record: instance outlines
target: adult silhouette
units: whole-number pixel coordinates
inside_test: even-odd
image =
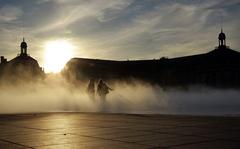
[[[102,81],[104,80],[100,80],[97,87],[97,92],[99,96],[101,101],[105,101],[106,100],[106,96],[109,92],[110,90],[114,90],[112,89],[104,82]]]
[[[95,80],[94,79],[90,79],[87,89],[87,93],[88,93],[90,99],[95,100]]]

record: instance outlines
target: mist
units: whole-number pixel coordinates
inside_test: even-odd
[[[60,74],[53,75],[48,75],[46,79],[41,82],[23,83],[16,85],[1,85],[0,90],[0,114],[15,113],[30,113],[53,112],[97,112],[120,113],[149,114],[176,114],[199,115],[228,115],[235,116],[240,114],[240,90],[236,89],[216,89],[200,86],[194,86],[186,90],[174,88],[166,90],[157,85],[152,85],[148,83],[139,81],[134,81],[134,83],[119,82],[107,82],[114,90],[109,93],[105,102],[100,100],[97,95],[95,100],[90,99],[86,92],[87,82],[77,82],[78,85],[69,84],[66,80],[62,78]]]

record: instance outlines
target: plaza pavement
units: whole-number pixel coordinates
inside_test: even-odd
[[[240,117],[224,117],[202,116],[161,115],[114,114],[94,113],[43,113],[41,114],[22,114],[0,115],[0,148],[6,149],[19,148],[53,149],[69,148],[84,149],[123,149],[153,149],[155,148],[176,149],[236,149],[240,148]]]

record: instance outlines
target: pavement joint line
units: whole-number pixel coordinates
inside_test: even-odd
[[[81,135],[82,137],[86,137],[98,139],[103,140],[116,142],[125,143],[134,144],[139,145],[143,145],[150,146],[152,145],[141,144],[134,142],[128,142],[116,140],[108,139],[101,138],[92,136],[85,136]],[[49,146],[60,145],[69,144],[67,141],[66,143],[57,144],[53,144],[45,145],[30,147],[32,148],[39,147],[45,147]],[[96,142],[94,141],[88,141],[89,143],[92,142]]]
[[[179,133],[171,133],[158,131],[148,130],[139,130],[133,129],[129,128],[131,129],[121,128],[117,128],[117,129],[132,130],[142,132],[147,132],[159,134],[166,134],[173,135],[188,136],[196,137],[207,138],[214,138],[212,137],[203,136],[197,135],[191,135]],[[133,137],[135,136],[131,136],[129,137]],[[76,134],[74,135],[79,135],[77,134]]]
[[[232,139],[225,139],[217,137],[204,136],[200,135],[191,135],[189,134],[175,133],[164,132],[158,131],[151,131],[155,133],[165,134],[174,135],[184,136],[199,137],[201,138],[214,139],[212,138],[217,139],[226,140],[230,140]],[[233,141],[237,141],[238,140],[231,140]]]
[[[64,129],[62,128],[48,129],[44,129],[29,127],[16,125],[15,125],[12,124],[7,126],[11,126],[15,127],[19,128],[17,127],[22,128],[32,129],[39,130],[47,130],[45,131],[60,129]],[[98,126],[91,126],[94,128],[111,128],[126,129],[124,128],[119,128],[114,126],[110,127]],[[161,125],[163,126],[178,127],[192,127],[194,126],[184,126],[170,125]],[[138,124],[136,122],[129,122],[127,123],[131,123]],[[149,123],[144,124],[148,126],[149,126]],[[195,128],[200,128],[202,127],[193,127]],[[132,129],[135,130],[139,130],[137,129]],[[95,121],[97,120],[93,120],[91,121]],[[109,121],[111,122],[110,119]],[[2,124],[5,125],[7,124]],[[77,126],[76,128],[78,128]]]
[[[176,145],[172,145],[168,146],[168,148],[177,147],[187,145],[197,144],[209,142],[215,142],[219,140],[206,140],[204,141],[200,141],[188,143],[185,143]]]
[[[178,127],[186,127],[195,128],[208,129],[213,127],[205,127],[207,126],[203,127],[191,126],[175,126]],[[230,128],[232,129],[227,129],[221,128],[221,130],[226,131],[230,131],[228,130],[234,131],[235,130],[239,131],[240,129],[238,128],[239,129],[234,129]]]
[[[86,119],[82,118],[81,120],[93,121],[97,121],[98,123],[98,121],[103,122],[112,122],[110,123],[115,122],[123,122],[124,124],[128,123],[133,124],[139,124],[136,122],[131,122],[124,120],[126,121],[112,120],[105,120],[97,119],[99,120],[93,119]],[[149,125],[149,122],[143,123],[143,122],[140,124],[144,124]],[[141,119],[140,121],[142,121]],[[168,124],[167,126],[169,126]],[[174,124],[173,126],[175,126]]]
[[[214,142],[218,140],[205,140],[203,141],[199,141],[188,143],[178,144],[174,145],[166,146],[157,145],[151,148],[151,149],[155,149],[162,148],[171,149],[173,147],[177,147],[187,145],[196,144],[208,142]],[[147,144],[142,144],[145,145]]]
[[[66,143],[55,144],[43,145],[37,146],[35,146],[32,148],[37,147],[41,147],[48,146],[61,145],[69,144],[69,142],[64,142]],[[89,142],[95,142],[93,141],[87,141],[87,142],[91,143]],[[88,136],[84,136],[80,135],[83,137],[87,137]],[[74,134],[68,133],[66,134],[70,134],[72,135]],[[88,137],[91,138],[95,138],[93,137]],[[78,136],[79,136],[79,135],[78,134]],[[99,139],[99,138],[98,137],[98,139]]]
[[[50,129],[43,129],[37,128],[29,127],[18,125],[8,124],[4,124],[7,126],[11,126],[17,128],[23,128],[36,130],[47,131],[52,130]]]
[[[158,148],[163,149],[170,149],[168,147],[160,146],[156,146],[158,147],[154,146],[150,148],[147,149],[160,149]]]
[[[21,126],[22,125],[17,125],[9,124],[11,125],[7,124],[2,124],[6,126],[11,126],[17,128],[21,128],[32,129],[36,130],[49,131],[54,130],[63,129],[65,128],[61,128],[49,129],[43,129],[31,127]],[[112,128],[123,129],[127,129],[125,128],[120,128],[112,126],[113,127],[109,127],[101,126],[103,127],[99,126],[90,126],[93,128]],[[72,127],[75,128],[79,128],[77,127]]]
[[[7,140],[0,138],[1,141],[13,144],[21,146],[27,148],[33,148],[19,143],[18,143]]]
[[[56,143],[45,145],[38,145],[40,146],[36,145],[38,146],[34,146],[31,148],[42,147],[52,146],[59,145],[64,145],[69,144],[69,142],[66,142],[57,144]],[[92,142],[94,141],[90,141],[88,142]]]
[[[159,133],[161,134],[176,135],[181,136],[192,137],[201,138],[210,139],[214,139],[212,140],[207,140],[210,141],[214,141],[218,140],[231,141],[227,139],[224,139],[214,138],[202,136],[192,135],[180,134],[172,133],[162,132],[164,133]],[[126,138],[133,137],[135,136],[128,136],[130,137],[126,137]],[[143,135],[138,135],[141,136],[145,136]],[[234,142],[236,141],[230,140]],[[158,133],[157,131],[156,133]],[[116,139],[118,139],[117,137]]]
[[[147,132],[156,133],[165,134],[174,135],[187,136],[198,137],[212,139],[214,138],[215,139],[230,141],[237,141],[239,140],[226,139],[215,137],[211,137],[199,135],[191,135],[179,133],[171,133],[158,131],[150,130],[139,130],[133,129],[129,128],[131,129],[124,128],[115,128],[120,130],[122,129],[123,130],[131,130],[143,132]],[[114,128],[116,127],[92,127],[95,128]],[[79,134],[72,133],[72,134],[77,135]],[[133,136],[128,136],[131,137],[135,137]],[[193,128],[197,128],[199,127],[195,127]],[[119,137],[115,138],[116,139]],[[137,136],[139,136],[138,134]],[[140,136],[142,136],[141,134]]]
[[[9,125],[7,126],[12,126],[16,128],[23,128],[35,130],[46,131],[52,131],[62,129],[65,129],[63,128],[48,129],[43,129],[31,127],[22,126],[16,125]],[[110,127],[91,127],[94,128],[112,128]],[[78,127],[70,127],[73,128],[80,128]],[[56,132],[57,131],[55,131],[55,132]]]
[[[218,140],[226,141],[235,142],[239,142],[239,140],[226,139],[222,138],[215,138]]]
[[[129,136],[124,138],[134,137],[141,136],[139,137],[144,136],[146,135],[132,135],[134,136]],[[70,134],[79,136],[83,136],[86,137],[85,135],[81,135],[73,133],[68,133]],[[116,139],[120,139],[122,137],[117,137],[112,140]],[[89,136],[87,137],[92,137],[93,136]],[[120,140],[116,140],[114,141],[118,141]],[[104,139],[106,138],[101,138],[103,139]],[[97,137],[99,136],[95,136]],[[107,135],[107,134],[106,133],[106,135]],[[110,133],[110,135],[111,135],[111,134]],[[102,137],[99,137],[100,138]]]
[[[175,135],[186,136],[197,137],[209,139],[215,139],[219,140],[230,141],[235,142],[240,140],[229,139],[226,139],[219,137],[203,136],[201,135],[191,135],[178,133],[174,133],[160,132],[155,132],[157,133],[166,134]]]
[[[180,144],[176,145],[172,145],[175,146],[176,146],[188,144],[195,144],[199,142],[202,142],[200,143],[204,142],[208,142],[209,141],[209,142],[213,141],[217,141],[217,139],[211,139],[213,140],[207,140],[199,141],[188,143]],[[166,148],[173,147],[171,146],[157,146],[159,145],[155,146],[156,147],[162,147],[160,148],[164,147],[168,147]],[[138,144],[147,145],[149,144],[141,143],[142,142],[138,143]]]
[[[137,144],[137,145],[142,145],[136,142],[128,142],[128,141],[115,140],[115,139],[105,139],[105,138],[97,137],[97,136],[79,135],[84,137],[96,138],[96,139],[106,140],[106,141],[122,142],[123,143]],[[148,145],[148,146],[151,146],[151,145]],[[146,145],[145,143],[144,145]],[[71,133],[70,133],[71,134]],[[142,144],[143,145],[143,144]]]

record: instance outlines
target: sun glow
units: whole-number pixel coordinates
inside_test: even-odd
[[[74,46],[69,42],[65,40],[54,40],[56,41],[51,41],[46,43],[45,48],[44,65],[45,72],[50,73],[48,72],[56,73],[61,71],[64,67],[67,62],[68,61],[72,58],[74,49]]]

